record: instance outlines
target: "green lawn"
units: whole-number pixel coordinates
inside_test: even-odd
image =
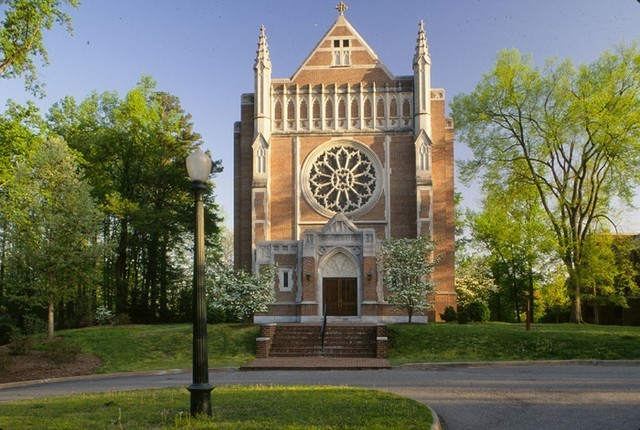
[[[389,326],[389,353],[392,364],[428,362],[530,360],[558,360],[581,359],[616,360],[625,359],[640,360],[640,327],[604,326],[561,324],[534,324],[528,333],[523,324],[483,323],[461,325],[457,324],[431,323],[427,324],[398,324]],[[191,324],[169,324],[164,325],[135,325],[115,327],[97,327],[57,332],[69,341],[81,345],[83,351],[100,357],[103,361],[98,373],[191,368],[192,339]],[[255,339],[260,332],[257,326],[242,324],[217,324],[208,326],[209,350],[209,367],[241,366],[255,358]]]
[[[65,396],[17,402],[3,403],[0,425],[3,430],[16,429],[79,429],[83,428],[120,429],[301,429],[309,430],[348,429],[428,429],[432,421],[429,409],[418,402],[392,394],[374,390],[340,387],[258,387],[218,387],[212,393],[213,418],[192,419],[189,414],[189,394],[185,388],[179,388]]]
[[[66,337],[69,341],[81,345],[83,352],[96,355],[103,360],[103,365],[98,369],[98,373],[192,368],[192,326],[188,324],[163,324],[161,325],[130,325],[114,327],[109,326],[95,327],[57,332],[56,335]],[[208,326],[209,367],[239,366],[255,359],[255,339],[259,333],[259,326],[241,324],[217,324]]]
[[[457,324],[433,323],[424,325],[389,325],[390,351],[391,364],[430,362],[498,361],[517,360],[559,360],[582,359],[613,360],[640,360],[640,327],[579,325],[569,324],[534,324],[528,333],[523,324],[483,323],[461,325]]]

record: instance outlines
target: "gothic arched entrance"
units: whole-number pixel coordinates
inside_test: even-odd
[[[322,277],[322,294],[323,310],[326,305],[326,311],[328,316],[358,316],[358,279],[359,269],[357,264],[353,261],[353,257],[349,256],[343,252],[338,251],[330,255],[321,267]]]

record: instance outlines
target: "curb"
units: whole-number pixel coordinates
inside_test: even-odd
[[[82,375],[66,377],[41,379],[37,380],[21,381],[5,383],[0,384],[0,390],[8,388],[13,388],[33,385],[80,380],[96,380],[107,379],[117,377],[153,376],[172,375],[190,373],[192,369],[170,369],[166,370],[150,371],[128,372],[122,372],[99,374]],[[236,367],[223,367],[219,368],[210,368],[208,372],[231,372],[239,369]]]
[[[471,368],[494,367],[538,366],[568,366],[572,365],[613,367],[618,366],[640,366],[640,360],[542,360],[538,361],[532,360],[527,361],[506,361],[484,362],[443,362],[421,363],[407,363],[393,366],[393,368],[403,369],[426,370],[433,370],[453,368]]]
[[[432,417],[432,424],[430,428],[430,430],[443,430],[442,426],[441,425],[440,419],[438,415],[429,405],[424,405],[430,410]]]

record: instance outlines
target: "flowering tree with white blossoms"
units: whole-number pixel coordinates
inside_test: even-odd
[[[224,309],[228,315],[241,320],[249,320],[257,312],[266,312],[268,304],[273,303],[275,299],[274,282],[276,271],[276,267],[272,265],[262,267],[259,273],[255,274],[242,269],[234,270],[220,267],[216,274],[210,300],[211,306]]]
[[[387,240],[382,246],[383,268],[383,281],[389,292],[388,302],[397,308],[408,311],[408,322],[412,323],[413,313],[425,311],[431,307],[432,303],[427,302],[427,296],[435,293],[435,284],[430,276],[441,259],[432,257],[436,246],[431,239],[423,237],[413,239],[395,239]]]

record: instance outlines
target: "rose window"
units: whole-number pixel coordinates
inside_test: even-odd
[[[311,154],[304,169],[306,177],[304,184],[307,199],[315,209],[327,216],[340,212],[350,214],[365,210],[376,201],[380,193],[379,186],[377,181],[379,166],[374,154],[366,147],[360,148],[352,144],[345,143],[327,148],[328,149],[319,148]]]

